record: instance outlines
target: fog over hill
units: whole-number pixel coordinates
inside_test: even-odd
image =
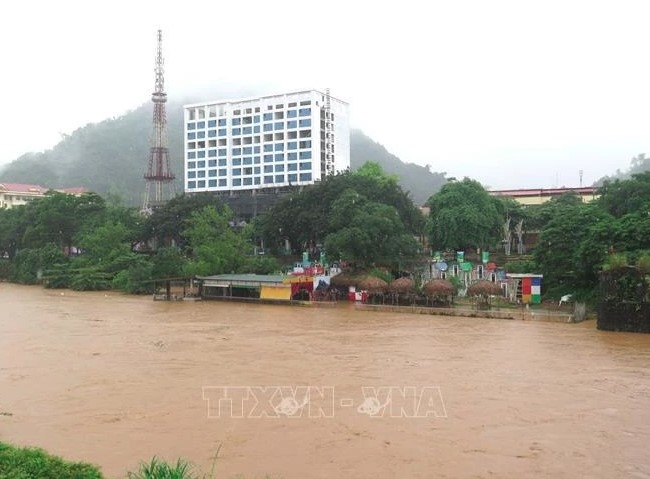
[[[152,129],[152,106],[149,102],[120,116],[82,127],[63,137],[52,149],[38,153],[26,153],[3,167],[0,173],[0,181],[36,184],[53,188],[83,186],[104,196],[109,194],[119,196],[126,204],[139,205],[144,191],[143,175],[147,166],[149,142]],[[445,174],[431,171],[429,167],[404,162],[359,130],[351,130],[351,166],[354,170],[367,161],[377,161],[387,173],[397,175],[401,185],[411,196],[416,204],[422,204],[446,182]],[[168,129],[168,142],[172,169],[177,178],[176,191],[182,191],[183,156],[183,105],[198,100],[188,97],[181,102],[169,101],[167,105]]]

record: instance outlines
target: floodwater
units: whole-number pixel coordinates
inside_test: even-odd
[[[576,478],[650,478],[650,335],[596,331],[593,320],[578,324],[448,317],[355,311],[351,305],[319,308],[212,302],[155,302],[150,298],[108,293],[82,293],[0,283],[0,441],[43,447],[53,453],[98,464],[109,478],[120,478],[154,455],[171,460],[184,456],[209,473],[216,451],[215,477],[329,478],[334,477],[375,478]]]

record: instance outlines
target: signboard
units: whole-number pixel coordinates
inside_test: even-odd
[[[456,254],[456,259],[458,263],[462,263],[464,260],[464,251],[457,251]]]
[[[483,264],[487,264],[489,261],[489,252],[485,251],[483,251],[482,254],[482,262]]]

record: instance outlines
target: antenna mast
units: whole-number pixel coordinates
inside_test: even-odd
[[[149,213],[156,207],[175,196],[174,183],[175,176],[171,171],[167,141],[167,121],[165,104],[168,98],[164,90],[164,62],[162,54],[162,30],[157,31],[157,52],[155,66],[155,90],[152,95],[152,101],[154,105],[153,118],[153,131],[150,144],[150,151],[147,171],[144,176],[146,185],[142,212]]]

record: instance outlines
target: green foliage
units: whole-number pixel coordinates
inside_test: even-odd
[[[35,284],[40,282],[43,274],[48,270],[59,267],[67,262],[68,258],[62,253],[59,246],[50,243],[38,248],[20,250],[14,260],[14,266],[12,272],[11,280],[19,283],[30,284]]]
[[[534,273],[538,270],[538,266],[534,260],[522,260],[518,261],[513,261],[505,263],[504,269],[509,273],[517,274]]]
[[[229,225],[229,221],[232,217],[232,213],[228,208],[224,208],[220,211],[214,206],[206,206],[200,210],[193,212],[183,236],[187,239],[191,255],[185,270],[187,276],[198,275],[209,275],[239,272],[245,268],[248,261],[247,255],[251,253],[252,248],[248,242]]]
[[[69,462],[36,448],[19,448],[0,442],[0,479],[102,479],[102,475],[99,469],[95,466],[83,463]]]
[[[83,291],[94,291],[107,290],[111,289],[113,277],[114,275],[105,272],[99,267],[86,267],[75,270],[70,280],[70,288],[74,290]]]
[[[382,173],[376,165],[370,165],[361,174],[346,172],[327,178],[319,184],[306,188],[301,192],[285,197],[258,221],[256,227],[265,244],[278,253],[283,246],[285,238],[289,240],[294,254],[300,254],[303,250],[323,243],[329,235],[338,233],[337,246],[354,242],[356,237],[368,241],[353,215],[358,214],[361,207],[367,211],[377,208],[376,204],[391,207],[388,219],[391,222],[396,210],[403,234],[418,234],[423,231],[424,219],[409,197],[392,178]],[[328,256],[332,258],[332,251],[327,250]],[[340,231],[344,226],[348,231]]]
[[[281,266],[277,259],[269,256],[256,256],[258,257],[253,257],[244,265],[240,271],[241,273],[262,274],[272,274],[281,271]]]
[[[195,472],[192,464],[182,459],[178,459],[175,464],[170,464],[155,457],[150,462],[141,464],[138,472],[128,472],[128,479],[202,479],[207,476],[202,476]]]
[[[446,184],[440,191],[431,197],[427,203],[430,209],[429,221],[427,227],[431,245],[437,249],[466,250],[480,248],[486,249],[491,247],[501,239],[501,228],[506,219],[505,213],[507,209],[506,204],[501,200],[492,196],[476,181],[466,178],[459,182],[454,181]]]
[[[608,256],[603,266],[603,271],[610,271],[615,269],[619,269],[623,267],[628,265],[627,255],[623,253],[616,253]]]
[[[164,247],[157,250],[152,259],[152,263],[151,275],[154,279],[177,278],[182,276],[186,264],[186,260],[178,247]]]
[[[599,190],[600,197],[598,201],[603,208],[615,217],[619,218],[627,214],[638,212],[642,210],[648,211],[648,198],[650,198],[650,170],[645,172],[633,175],[632,178],[625,180],[616,180],[612,182],[605,182]]]
[[[376,277],[383,280],[384,281],[389,284],[394,280],[394,278],[392,274],[387,270],[383,268],[375,268],[377,267],[370,269],[367,274],[370,276]]]

